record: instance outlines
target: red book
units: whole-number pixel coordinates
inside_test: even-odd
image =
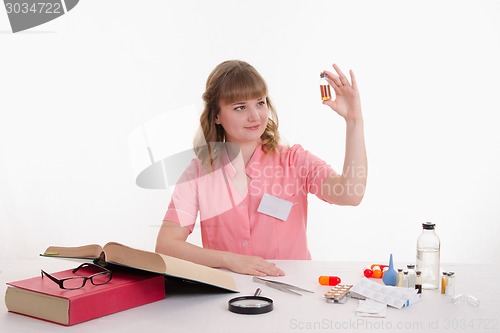
[[[46,277],[40,276],[24,280],[8,283],[5,299],[6,305],[9,311],[68,326],[142,305],[165,299],[165,290],[164,275],[131,269],[119,268],[113,270],[111,282],[97,286],[88,281],[83,288],[75,290],[63,290],[53,281]],[[51,274],[59,279],[74,276],[71,269]],[[89,276],[96,271],[89,271]],[[78,274],[82,274],[83,268]]]

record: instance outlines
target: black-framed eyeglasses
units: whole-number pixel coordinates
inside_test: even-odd
[[[59,279],[41,269],[42,278],[46,275],[49,279],[58,284],[61,289],[72,290],[79,289],[85,286],[87,280],[90,280],[92,284],[97,286],[105,284],[109,282],[112,278],[112,272],[105,268],[94,264],[88,263],[83,263],[72,271],[72,273],[77,273],[81,269],[87,267],[91,267],[99,270],[100,271],[89,276],[76,276]]]

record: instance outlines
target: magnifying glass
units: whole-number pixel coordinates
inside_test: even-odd
[[[253,296],[246,296],[238,297],[231,299],[228,303],[228,307],[229,311],[240,314],[261,314],[269,312],[273,310],[273,301],[272,299],[260,296],[261,290],[262,289],[258,288]]]

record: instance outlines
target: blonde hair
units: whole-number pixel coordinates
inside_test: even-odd
[[[236,60],[228,60],[216,66],[207,79],[205,93],[202,95],[205,105],[204,109],[200,117],[200,127],[194,141],[194,149],[197,156],[205,167],[213,170],[214,166],[214,161],[219,157],[225,141],[225,132],[222,126],[215,123],[215,119],[220,111],[220,102],[231,103],[238,101],[265,97],[269,112],[268,121],[264,132],[261,137],[262,143],[262,148],[266,153],[278,151],[279,143],[280,139],[278,129],[278,119],[277,114],[269,97],[266,83],[260,74],[256,71],[254,67],[244,61]]]

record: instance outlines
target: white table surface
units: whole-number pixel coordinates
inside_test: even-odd
[[[4,301],[0,306],[0,332],[19,332],[150,332],[154,331],[181,332],[294,332],[327,331],[356,332],[362,331],[425,332],[433,331],[468,332],[500,332],[500,293],[497,284],[500,277],[500,265],[442,265],[442,270],[456,272],[456,294],[471,294],[480,300],[481,305],[476,308],[465,303],[454,304],[438,290],[424,290],[420,302],[403,309],[388,308],[386,318],[365,318],[356,316],[357,300],[351,299],[345,304],[333,304],[324,302],[323,295],[330,287],[318,285],[317,278],[321,275],[335,275],[341,277],[343,283],[354,284],[360,281],[365,263],[322,262],[312,261],[274,261],[286,272],[286,276],[274,279],[313,290],[314,294],[305,293],[300,296],[285,293],[252,281],[252,276],[234,274],[240,293],[200,293],[176,292],[168,294],[164,300],[68,327],[62,326],[7,312]],[[32,261],[0,262],[0,292],[4,296],[7,282],[29,278],[38,275],[42,269],[54,272],[74,267],[77,262],[50,258],[42,258]],[[228,301],[234,297],[253,294],[257,288],[263,289],[262,296],[274,299],[274,311],[259,315],[241,315],[229,312],[227,308]]]

